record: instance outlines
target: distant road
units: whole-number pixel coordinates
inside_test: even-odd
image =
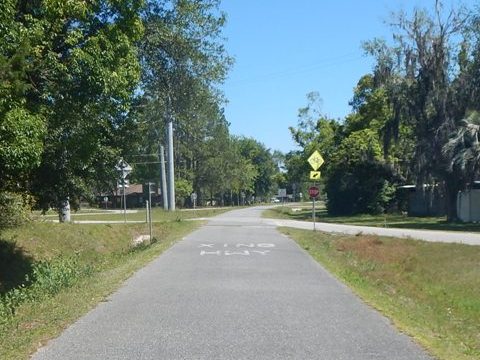
[[[402,238],[409,238],[433,242],[458,243],[473,245],[480,245],[480,233],[476,233],[457,231],[424,230],[410,229],[390,228],[379,227],[351,225],[328,223],[316,222],[316,230],[327,232],[341,233],[355,235],[359,233]],[[268,225],[283,226],[309,230],[313,230],[313,222],[291,220],[275,219],[265,219]]]
[[[77,359],[253,359],[290,359],[363,360],[381,359],[398,360],[431,359],[412,339],[396,330],[387,319],[361,301],[320,266],[294,242],[276,230],[276,223],[260,217],[262,208],[249,208],[226,213],[213,218],[207,224],[184,239],[129,279],[121,289],[34,355],[34,360]]]

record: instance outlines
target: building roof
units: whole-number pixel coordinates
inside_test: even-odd
[[[141,184],[130,184],[128,185],[130,186],[126,187],[125,192],[126,195],[135,194],[143,194],[143,185]],[[121,186],[117,189],[119,193],[123,193],[123,190]]]
[[[139,194],[148,194],[148,193],[147,189],[148,185],[142,184],[129,184],[126,188],[126,195]],[[152,184],[151,187],[151,194],[154,195],[160,195],[161,193],[160,188],[157,187],[156,184]],[[117,187],[114,195],[118,196],[123,194],[123,187],[120,185]],[[96,195],[101,196],[111,196],[112,194],[113,193],[101,192]],[[144,186],[145,188],[145,193],[144,190]]]

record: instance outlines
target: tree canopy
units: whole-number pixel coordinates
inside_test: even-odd
[[[478,150],[476,146],[478,101],[480,32],[478,9],[460,8],[446,11],[441,1],[436,0],[433,9],[416,9],[410,14],[399,12],[392,16],[392,42],[376,38],[363,44],[366,53],[374,58],[375,64],[371,74],[367,74],[359,79],[351,100],[352,112],[344,119],[328,120],[311,105],[313,100],[319,103],[317,95],[308,94],[309,106],[300,110],[298,126],[291,129],[293,138],[303,150],[289,158],[299,160],[287,162],[289,174],[303,174],[305,180],[307,171],[296,163],[305,164],[308,156],[316,149],[326,155],[327,161],[324,169],[328,210],[334,213],[383,212],[396,201],[395,187],[404,184],[416,184],[419,189],[436,189],[445,196],[448,220],[456,220],[456,197],[458,192],[470,186],[479,175],[477,163]]]

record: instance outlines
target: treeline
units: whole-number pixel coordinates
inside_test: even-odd
[[[456,221],[456,198],[458,192],[471,187],[479,174],[480,156],[480,8],[461,8],[449,10],[443,7],[441,1],[435,1],[432,9],[417,9],[410,13],[401,12],[392,16],[392,40],[375,39],[364,44],[365,52],[376,60],[373,71],[359,80],[350,103],[352,111],[344,120],[329,119],[320,113],[318,93],[309,94],[309,105],[300,111],[298,126],[291,129],[292,136],[303,150],[287,154],[286,164],[290,182],[303,182],[309,169],[305,159],[317,148],[327,160],[321,170],[327,199],[327,210],[332,214],[377,213],[402,206],[402,193],[397,190],[400,185],[413,184],[421,191],[434,191],[445,195],[448,221]]]
[[[175,165],[178,185],[177,198],[179,202],[193,190],[222,201],[244,192],[248,195],[266,196],[271,190],[271,176],[277,170],[268,149],[252,139],[235,138],[229,134],[228,123],[223,114],[224,99],[219,88],[233,62],[224,49],[223,28],[226,16],[219,9],[219,0],[88,0],[68,1],[46,0],[2,0],[0,7],[0,213],[20,216],[1,219],[6,223],[14,223],[27,213],[31,206],[60,209],[68,205],[77,207],[81,199],[93,197],[96,192],[116,192],[118,175],[114,167],[121,157],[135,165],[134,181],[159,181],[159,146],[164,140],[166,121],[173,120],[175,131]]]

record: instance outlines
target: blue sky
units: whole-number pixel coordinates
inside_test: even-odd
[[[295,148],[287,127],[296,125],[298,109],[307,105],[306,94],[316,90],[323,100],[322,113],[334,118],[342,118],[351,111],[348,103],[352,96],[353,89],[361,76],[371,71],[373,60],[364,56],[361,46],[362,42],[376,37],[391,38],[390,28],[384,23],[389,20],[389,14],[400,9],[408,10],[418,6],[432,6],[434,0],[234,0],[223,0],[221,8],[228,14],[228,21],[224,33],[227,38],[226,49],[235,59],[235,64],[223,88],[229,102],[226,107],[226,116],[233,134],[254,137],[271,149],[287,152]],[[445,1],[447,7],[459,1]]]

